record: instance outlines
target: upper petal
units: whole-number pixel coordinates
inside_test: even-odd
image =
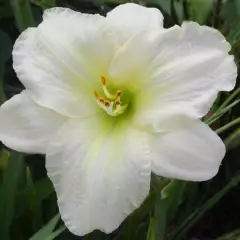
[[[189,126],[173,132],[164,134],[157,134],[153,137],[151,146],[152,166],[152,171],[161,176],[170,178],[194,181],[204,181],[214,177],[217,173],[222,160],[225,154],[225,147],[221,139],[205,124],[198,121],[189,125]]]
[[[237,69],[236,65],[234,61],[234,57],[229,55],[230,45],[221,33],[211,28],[204,26],[200,26],[196,23],[184,23],[182,27],[174,27],[168,30],[159,36],[159,42],[156,46],[155,56],[150,66],[152,74],[152,80],[147,89],[149,95],[153,96],[154,105],[161,107],[165,105],[168,107],[172,105],[177,105],[185,111],[187,110],[190,116],[196,118],[200,118],[208,112],[214,101],[217,95],[218,91],[229,91],[233,89],[236,83]],[[162,94],[157,94],[157,92],[162,92]]]
[[[96,229],[109,233],[116,229],[127,216],[135,209],[139,206],[148,194],[150,182],[150,172],[151,174],[149,154],[144,135],[136,130],[132,129],[124,129],[124,127],[114,127],[114,124],[108,126],[104,124],[96,118],[90,119],[72,120],[65,124],[61,130],[54,137],[48,149],[46,165],[48,171],[48,175],[53,183],[57,193],[59,209],[63,220],[70,231],[77,235],[84,235]]]
[[[131,3],[127,3],[118,6],[107,14],[107,19],[111,24],[118,32],[120,42],[124,42],[129,38],[141,32],[151,31],[156,30],[161,30],[163,27],[163,15],[158,9],[154,8],[147,8],[143,6],[137,4]]]
[[[109,69],[109,75],[113,80],[115,85],[124,86],[124,88],[128,88],[132,91],[136,91],[140,89],[145,83],[150,81],[149,63],[151,63],[154,49],[152,46],[154,44],[153,40],[151,36],[151,32],[146,32],[144,33],[139,33],[128,39],[116,52],[111,62]]]
[[[65,115],[73,117],[85,117],[91,115],[95,112],[95,101],[93,94],[97,83],[99,83],[100,76],[106,73],[115,48],[115,44],[114,39],[111,34],[111,29],[106,27],[106,23],[105,18],[98,15],[89,15],[76,12],[66,8],[53,8],[45,11],[43,17],[43,22],[36,28],[31,28],[23,32],[17,40],[14,46],[13,55],[13,65],[18,77],[24,85],[31,96],[38,104],[45,106]]]
[[[35,103],[29,96],[25,90],[20,94],[16,95],[9,100],[4,103],[0,108],[0,140],[8,147],[21,152],[32,153],[46,153],[46,149],[48,144],[49,139],[58,129],[65,122],[66,118],[60,115],[49,109],[40,106]]]
[[[230,50],[230,45],[218,31],[205,26],[200,26],[196,23],[184,23],[182,27],[176,26],[166,30],[160,34],[152,35],[151,45],[148,46],[151,57],[146,71],[149,75],[146,85],[137,94],[136,108],[138,111],[134,121],[140,125],[149,126],[156,131],[165,131],[174,128],[184,126],[188,123],[188,119],[197,119],[202,117],[208,112],[216,98],[219,91],[229,91],[233,89],[235,85],[237,74],[237,68],[233,57],[228,54]],[[148,47],[144,44],[145,48]]]

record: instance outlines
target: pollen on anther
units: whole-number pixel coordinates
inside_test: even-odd
[[[120,97],[122,91],[121,90],[117,90],[116,95],[116,97]]]
[[[98,100],[99,98],[97,91],[94,91],[95,96]]]
[[[110,106],[110,101],[106,100],[105,99],[104,104],[107,108],[108,107]]]
[[[104,85],[106,85],[106,80],[104,76],[101,76],[101,83]]]
[[[105,102],[104,98],[100,97],[99,96],[99,100],[101,103],[105,103]]]
[[[120,105],[120,100],[118,99],[116,99],[115,102],[116,105]]]

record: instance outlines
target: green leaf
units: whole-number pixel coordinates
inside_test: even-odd
[[[153,216],[152,218],[151,216],[147,235],[147,240],[155,240],[155,236],[154,233],[155,235],[154,229],[155,231],[155,224]]]
[[[167,198],[168,200],[167,209],[168,207],[167,215],[168,219],[168,223],[171,221],[175,214],[178,208],[178,207],[182,201],[182,199],[185,187],[187,183],[183,181],[175,180],[174,180],[166,186],[162,191],[161,194],[162,194],[162,198]]]
[[[239,240],[240,238],[240,229],[237,229],[229,233],[225,234],[221,237],[220,237],[215,240]]]
[[[128,240],[133,240],[136,232],[137,225],[138,226],[146,216],[150,215],[151,212],[154,207],[156,194],[152,192],[150,192],[149,196],[148,196],[140,207],[136,210],[126,219],[124,229],[125,227],[123,239]]]
[[[240,95],[240,88],[237,88],[236,90],[231,93],[228,97],[222,104],[219,108],[218,110],[219,110],[225,107],[235,98],[239,95]]]
[[[3,176],[3,181],[0,188],[0,219],[1,219],[5,221],[1,221],[0,228],[0,235],[2,240],[8,240],[9,238],[9,229],[13,219],[14,215],[15,203],[17,190],[21,175],[24,170],[24,164],[23,155],[19,153],[15,152],[12,152],[10,156],[6,170]]]
[[[234,126],[240,124],[240,117],[237,118],[223,126],[215,130],[216,133],[219,134],[224,132],[228,130]]]
[[[168,201],[168,199],[167,198],[163,199],[161,198],[161,194],[159,191],[156,196],[155,208],[154,209],[154,214],[150,221],[150,226],[148,232],[148,236],[147,240],[165,240],[166,238],[167,217]]]
[[[46,240],[52,240],[59,236],[62,232],[66,230],[66,228],[67,227],[63,226],[61,227],[48,236]]]
[[[11,18],[12,16],[12,12],[10,6],[7,4],[2,3],[4,4],[2,5],[0,5],[0,20],[4,19],[5,18]]]
[[[231,101],[233,100],[240,95],[240,88],[238,88],[234,91],[233,91],[221,105],[215,103],[214,106],[214,110],[212,107],[211,111],[213,112],[212,115],[206,117],[204,121],[205,123],[209,125],[216,121],[217,120],[223,115],[233,108],[235,106],[240,102],[240,99],[238,99],[233,102]],[[219,98],[218,96],[218,100],[219,102]]]
[[[154,188],[156,193],[155,204],[153,214],[150,220],[147,239],[150,240],[162,240],[166,239],[166,231],[168,220],[168,211],[170,206],[172,206],[171,202],[172,200],[174,188],[179,186],[177,184],[175,185],[174,181],[170,182],[170,184],[168,179],[163,180],[156,176],[152,176],[152,184]]]
[[[240,16],[240,1],[238,0],[228,0],[223,6],[220,15],[223,19],[227,28],[228,32],[227,36],[227,40],[233,45],[233,52],[237,51],[236,50],[236,48],[239,48],[239,46],[235,46],[235,43],[238,43],[240,39],[240,20],[239,22]]]
[[[6,168],[7,167],[10,154],[7,150],[3,149],[2,148],[0,155],[0,170],[4,171]]]
[[[0,54],[1,52],[0,57],[0,65],[5,64],[6,61],[10,58],[12,50],[12,45],[10,37],[3,31],[0,28]],[[0,73],[1,75],[1,71]]]
[[[31,2],[41,7],[43,10],[57,6],[56,5],[56,0],[31,0]]]
[[[5,95],[3,87],[3,77],[5,70],[5,64],[10,57],[11,55],[12,49],[12,45],[11,40],[7,34],[3,31],[0,28],[0,103],[3,103],[5,99]]]
[[[204,203],[201,207],[197,209],[185,219],[185,221],[175,229],[174,233],[171,235],[170,240],[178,240],[182,239],[182,238],[188,230],[202,218],[206,212],[210,210],[216,203],[220,201],[222,197],[226,195],[230,190],[239,184],[240,180],[240,173],[238,173],[227,185],[218,192],[211,198]]]
[[[127,0],[103,0],[104,3],[108,3],[121,4],[126,3],[129,1]]]
[[[29,239],[32,240],[49,240],[49,238],[53,232],[53,231],[57,224],[60,218],[60,214],[55,215],[44,227],[43,227]]]
[[[35,183],[35,188],[36,194],[38,198],[38,199],[42,200],[48,197],[50,197],[48,196],[54,192],[54,189],[52,183],[49,178],[45,178]]]
[[[191,20],[198,22],[200,24],[204,24],[206,21],[211,11],[213,4],[214,0],[188,0],[188,5],[190,21]]]
[[[179,24],[181,24],[184,18],[184,12],[183,3],[180,1],[175,1],[173,0],[172,16],[173,14],[176,15],[177,19]]]
[[[37,196],[31,172],[29,168],[26,169],[27,183],[27,187],[29,190],[29,194],[28,198],[29,198],[30,209],[32,213],[32,225],[34,230],[37,230],[42,224],[42,215],[41,202]]]
[[[154,0],[153,3],[159,5],[166,13],[171,14],[171,0]]]
[[[240,99],[238,100],[237,100],[233,102],[227,106],[223,108],[220,108],[204,121],[206,124],[210,125],[216,121],[220,118],[225,114],[228,112],[235,106],[239,103],[240,103]]]
[[[239,146],[240,144],[240,128],[239,128],[234,132],[226,139],[225,140],[224,142],[227,150],[230,150],[235,148]]]
[[[33,27],[35,26],[35,22],[33,16],[30,5],[29,0],[10,0],[10,4],[12,9],[17,26],[20,32],[21,32],[28,28],[29,27]]]
[[[28,186],[22,191],[17,195],[17,205],[16,209],[15,218],[19,218],[29,210],[34,210],[34,206],[36,207],[40,207],[41,202],[45,199],[49,197],[54,191],[54,189],[51,182],[48,178],[45,178],[36,182],[33,187],[30,183],[29,185],[30,180],[30,176],[28,176]],[[31,174],[28,171],[27,174]],[[35,211],[36,213],[36,209],[35,207]]]
[[[223,6],[220,14],[227,22],[228,26],[231,26],[235,24],[237,20],[238,21],[239,21],[240,13],[240,1],[238,0],[228,0]]]

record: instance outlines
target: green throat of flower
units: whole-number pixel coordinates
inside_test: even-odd
[[[102,89],[104,96],[104,97],[99,96],[98,92],[96,90],[95,92],[95,96],[97,104],[109,115],[115,117],[120,115],[124,113],[128,107],[128,101],[125,100],[125,98],[123,102],[123,96],[122,98],[123,93],[122,90],[117,90],[115,93],[115,94],[110,93],[106,85],[106,81],[105,77],[101,76],[101,81]]]

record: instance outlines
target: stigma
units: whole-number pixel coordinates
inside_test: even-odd
[[[117,90],[115,94],[110,93],[107,88],[106,84],[106,80],[105,77],[101,76],[101,83],[103,92],[105,96],[103,97],[99,96],[98,92],[96,91],[94,92],[97,104],[109,115],[114,117],[117,116],[118,116],[124,113],[128,106],[128,104],[123,104],[121,100],[121,96],[122,92],[121,90]]]

